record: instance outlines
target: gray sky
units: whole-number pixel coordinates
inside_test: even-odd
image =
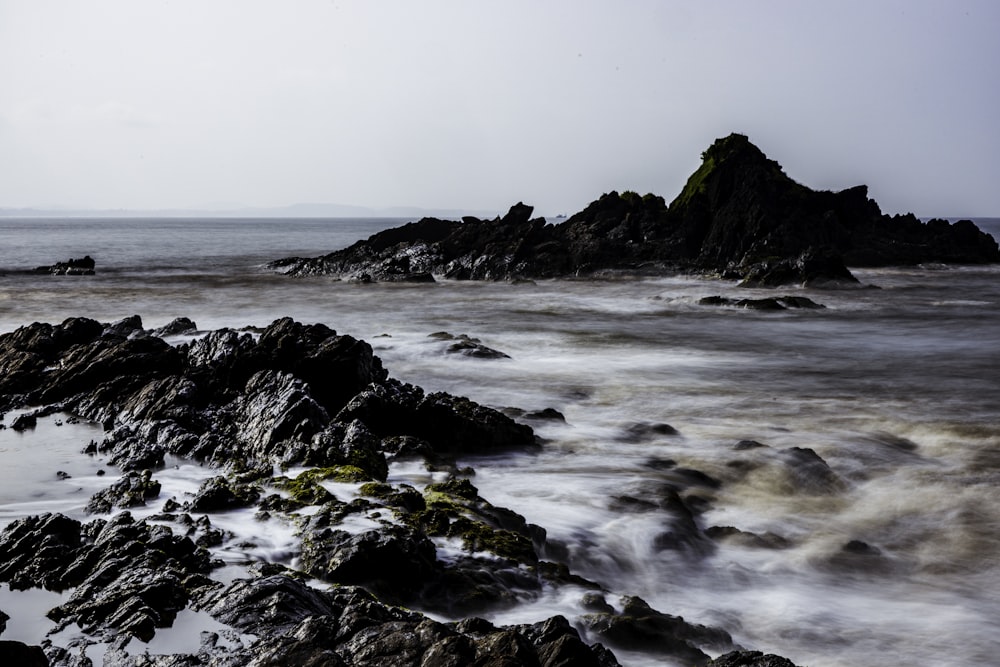
[[[742,131],[795,179],[817,189],[839,189],[865,182],[886,213],[1000,216],[1000,3],[996,0],[680,1],[585,2],[581,1],[141,0],[0,0],[0,207],[164,208],[220,205],[277,206],[301,202],[503,210],[522,199],[542,214],[574,213],[605,191],[631,189],[674,198],[714,138]]]

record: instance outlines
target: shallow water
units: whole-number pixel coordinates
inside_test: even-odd
[[[99,221],[0,221],[5,276],[0,277],[0,330],[83,315],[107,322],[138,313],[149,328],[186,315],[204,329],[263,324],[287,315],[369,340],[392,375],[430,390],[450,391],[496,407],[559,410],[566,422],[532,422],[545,444],[538,454],[469,459],[482,496],[546,528],[551,545],[577,573],[604,583],[615,595],[638,594],[659,610],[726,628],[738,642],[815,667],[917,663],[961,666],[988,664],[1000,649],[995,627],[1000,569],[1000,267],[922,267],[857,271],[858,278],[880,288],[838,291],[786,290],[827,305],[827,309],[762,312],[697,305],[703,295],[765,296],[769,293],[696,277],[603,281],[548,281],[519,285],[441,282],[431,285],[355,285],[324,278],[291,279],[261,270],[263,260],[333,250],[397,221],[163,221],[141,226]],[[0,523],[47,507],[81,508],[97,480],[98,460],[74,454],[91,439],[82,425],[55,426],[55,415],[26,435],[0,430]],[[288,526],[260,527],[247,515],[235,513],[212,520],[234,533],[222,549],[233,564],[255,557],[292,563],[295,537]],[[771,539],[782,548],[762,548],[737,539],[674,544],[664,537],[677,527],[677,512],[658,506],[668,485],[699,504],[698,528],[731,527]],[[500,623],[539,620],[555,613],[579,616],[579,596],[564,589],[493,617]],[[79,278],[16,275],[9,270],[87,254],[98,258],[98,276]],[[512,359],[484,360],[448,355],[445,343],[427,336],[441,330],[474,336]],[[156,475],[180,499],[212,471],[180,464]],[[810,448],[829,465],[821,475],[804,474],[789,463],[794,448]],[[678,433],[635,438],[631,426],[669,423]],[[267,535],[257,550],[239,551],[240,534]],[[660,664],[651,656],[617,652],[625,665]],[[399,468],[393,479],[427,483],[422,471]],[[694,483],[682,469],[697,470],[715,481]],[[16,472],[26,452],[43,458],[24,458],[33,476]],[[768,447],[735,450],[746,439]]]

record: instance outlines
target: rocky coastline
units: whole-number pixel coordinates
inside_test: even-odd
[[[573,216],[550,225],[544,218],[532,218],[533,208],[520,202],[494,221],[468,217],[460,221],[427,218],[376,234],[345,249],[314,258],[286,258],[271,263],[271,269],[296,276],[325,275],[361,282],[434,282],[435,276],[458,280],[522,280],[554,278],[691,273],[714,275],[752,288],[797,284],[813,287],[839,288],[859,285],[847,266],[866,267],[931,263],[1000,263],[1000,251],[995,240],[966,219],[953,223],[937,219],[924,223],[911,214],[890,216],[882,213],[864,185],[837,192],[815,191],[794,181],[744,135],[734,134],[714,142],[702,155],[703,162],[669,206],[661,195],[609,192]]]
[[[103,425],[103,439],[81,445],[82,455],[103,455],[124,473],[89,500],[86,521],[55,513],[15,519],[0,535],[0,580],[15,590],[38,588],[68,593],[65,601],[47,612],[58,630],[78,625],[86,637],[69,649],[46,640],[40,648],[0,640],[3,664],[93,665],[83,653],[88,644],[104,644],[104,666],[279,665],[616,665],[615,648],[640,649],[687,665],[795,667],[787,660],[738,647],[723,629],[694,624],[652,607],[635,595],[612,596],[606,583],[575,576],[541,527],[479,495],[472,470],[458,467],[455,458],[472,453],[534,450],[542,446],[530,427],[497,410],[454,395],[427,392],[391,377],[367,343],[319,324],[305,325],[285,317],[262,329],[202,331],[184,318],[153,332],[136,316],[111,324],[74,317],[59,324],[35,323],[0,336],[0,412],[19,411],[24,430],[38,418],[59,412]],[[256,521],[278,521],[294,529],[300,544],[294,562],[245,562],[243,575],[229,580],[212,578],[223,564],[211,551],[230,537],[213,520],[223,512],[250,511]],[[712,538],[698,520],[699,506],[688,494],[707,483],[705,474],[687,470],[660,498],[679,516],[668,537],[681,548],[711,549]],[[553,587],[575,592],[585,612],[572,619],[558,616],[530,624],[497,626],[479,617],[490,610],[526,601]],[[187,610],[203,613],[232,629],[232,633],[204,633],[198,652],[145,656],[140,647]],[[189,496],[164,498],[158,476],[167,455],[197,462],[215,472]],[[436,481],[419,486],[388,481],[390,466],[409,460],[435,475]],[[439,337],[465,354],[479,342],[445,333]],[[132,512],[152,504],[159,513],[139,520]],[[435,621],[427,613],[459,620]]]

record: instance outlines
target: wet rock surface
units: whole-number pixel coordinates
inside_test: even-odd
[[[505,215],[489,221],[470,217],[458,222],[429,218],[378,233],[347,248],[317,258],[289,258],[272,262],[273,269],[292,275],[334,275],[363,282],[414,281],[433,274],[459,280],[509,280],[621,274],[660,275],[681,272],[713,273],[755,288],[797,284],[823,288],[839,288],[859,285],[847,266],[910,265],[929,262],[954,263],[1000,263],[1000,249],[994,239],[967,220],[922,222],[912,214],[891,216],[882,213],[863,185],[839,192],[815,191],[792,180],[745,136],[734,133],[713,143],[703,154],[703,162],[671,204],[655,194],[608,193],[565,221],[552,225],[542,218],[531,218],[534,209],[519,202]]]
[[[95,275],[95,268],[96,264],[95,260],[88,255],[82,258],[76,259],[70,259],[64,262],[58,262],[52,265],[42,266],[36,267],[33,271],[34,273],[55,275]]]
[[[0,535],[0,580],[15,590],[38,588],[66,592],[67,599],[47,613],[58,631],[78,626],[86,643],[107,644],[104,665],[592,665],[607,667],[619,664],[609,646],[642,647],[672,658],[704,665],[709,651],[738,649],[724,631],[693,624],[652,608],[637,597],[623,597],[618,610],[603,601],[603,585],[573,574],[541,527],[483,497],[454,456],[539,448],[532,429],[493,409],[455,395],[432,393],[390,378],[368,344],[324,327],[281,319],[256,332],[219,330],[171,346],[134,316],[108,325],[77,317],[57,325],[33,324],[0,337],[0,411],[30,408],[38,415],[57,410],[104,425],[104,437],[85,449],[106,456],[125,471],[89,500],[87,522],[55,513],[14,520]],[[663,467],[664,483],[640,499],[619,499],[634,512],[644,501],[677,517],[661,538],[664,550],[704,553],[713,543],[700,527],[701,496],[720,484],[706,474],[672,465]],[[294,532],[300,546],[284,563],[245,562],[243,575],[212,578],[223,563],[209,551],[233,539],[222,518],[234,512],[252,512],[255,521],[277,523]],[[566,586],[590,592],[589,614],[570,620],[557,616],[531,625],[495,626],[476,615],[537,599],[545,591]],[[232,630],[231,636],[205,635],[198,650],[178,655],[138,657],[135,647],[171,625],[184,610],[206,613]],[[213,470],[185,498],[164,498],[157,476],[169,455]],[[836,486],[831,470],[809,449],[778,460],[799,483]],[[420,461],[435,480],[417,487],[389,480],[390,462]],[[78,652],[45,641],[45,654],[52,665],[85,665]],[[640,424],[628,437],[645,441],[675,435],[666,424]],[[163,335],[193,331],[194,324],[181,321]],[[410,609],[421,609],[460,621],[443,623]],[[130,511],[159,514],[137,519]],[[255,549],[252,539],[239,548]]]

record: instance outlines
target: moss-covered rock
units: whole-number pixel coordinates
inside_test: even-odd
[[[371,476],[365,471],[355,466],[343,465],[323,468],[315,468],[302,472],[292,479],[285,477],[275,478],[272,482],[274,486],[291,494],[292,499],[306,505],[317,505],[329,502],[336,499],[334,495],[319,484],[323,481],[330,480],[337,482],[363,482],[372,481]]]

